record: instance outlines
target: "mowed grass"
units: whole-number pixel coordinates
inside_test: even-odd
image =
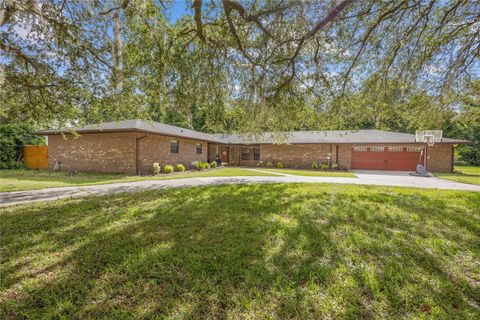
[[[471,184],[480,185],[480,166],[455,166],[455,173],[434,173],[435,176],[444,179],[465,183]]]
[[[331,171],[311,170],[289,169],[256,168],[259,170],[271,172],[285,174],[303,176],[329,177],[342,177],[357,178],[352,172],[342,171]]]
[[[5,208],[0,211],[0,231],[2,242],[0,300],[1,319],[148,319],[407,319],[480,319],[480,197],[478,193],[468,192],[325,184],[270,184],[266,185],[219,186],[151,191],[102,197],[95,197]]]
[[[1,192],[42,189],[56,187],[89,185],[128,182],[148,180],[157,180],[176,179],[200,177],[218,177],[241,176],[273,176],[274,174],[263,173],[251,170],[239,168],[218,168],[214,170],[202,171],[193,171],[181,172],[170,174],[162,174],[155,176],[128,176],[120,174],[88,173],[72,173],[60,171],[42,170],[29,170],[25,169],[11,170],[0,170],[0,191]]]

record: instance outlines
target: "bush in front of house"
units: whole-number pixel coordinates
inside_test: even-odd
[[[208,169],[210,166],[208,162],[202,161],[196,161],[191,163],[196,167],[197,170],[201,170]]]
[[[211,163],[210,161],[210,168],[216,168],[217,166],[217,162],[216,161],[212,161]]]
[[[273,167],[273,163],[269,161],[268,161],[266,165],[266,167],[270,168]]]
[[[176,164],[175,169],[175,171],[180,172],[186,171],[185,170],[185,166],[182,164]]]
[[[315,161],[313,163],[312,161],[311,168],[313,170],[320,168],[319,167],[318,163]]]
[[[163,170],[165,174],[166,173],[172,173],[174,171],[174,167],[171,165],[165,165]]]
[[[284,168],[284,164],[281,162],[277,162],[276,165],[277,168]]]
[[[337,170],[338,168],[338,164],[334,163],[333,165],[332,163],[332,169]]]
[[[152,166],[152,170],[154,175],[156,175],[160,174],[161,170],[161,165],[160,167],[159,163],[153,163]]]
[[[324,170],[328,170],[329,169],[329,165],[327,164],[321,164],[321,169]]]
[[[260,161],[256,163],[256,166],[259,167],[263,167],[264,166],[263,161]]]

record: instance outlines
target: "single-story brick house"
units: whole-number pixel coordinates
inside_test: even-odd
[[[312,162],[334,164],[343,169],[401,170],[414,171],[418,163],[424,164],[429,171],[452,171],[453,165],[454,145],[466,144],[470,141],[445,138],[431,146],[416,142],[415,135],[411,134],[373,130],[311,131],[299,131],[280,134],[281,144],[278,135],[266,133],[257,138],[230,134],[209,134],[160,123],[135,120],[127,121],[103,123],[73,129],[79,136],[72,135],[69,130],[45,130],[38,133],[48,137],[48,152],[49,168],[56,168],[73,171],[108,172],[117,172],[131,174],[140,174],[152,172],[152,163],[157,162],[161,165],[182,163],[188,167],[195,161],[220,161],[231,165],[256,166],[258,162],[282,162],[286,167],[309,168]]]

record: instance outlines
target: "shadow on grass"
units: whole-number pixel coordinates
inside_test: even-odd
[[[34,183],[36,182],[51,183],[78,185],[82,185],[90,183],[95,183],[105,181],[105,183],[128,177],[124,174],[104,173],[79,173],[62,171],[44,170],[14,169],[16,170],[0,170],[0,177],[3,179],[14,179],[17,181],[22,181]]]
[[[479,313],[478,274],[473,267],[478,264],[480,199],[473,193],[449,192],[448,200],[436,195],[435,191],[383,191],[379,188],[349,187],[321,185],[250,185],[246,186],[221,186],[155,191],[58,202],[52,204],[7,209],[2,212],[2,281],[0,299],[5,318],[37,317],[42,318],[169,318],[278,318],[360,318],[413,316],[428,313],[438,317],[449,316],[467,318]]]

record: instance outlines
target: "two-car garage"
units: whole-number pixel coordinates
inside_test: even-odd
[[[393,146],[353,146],[351,154],[352,155],[351,162],[352,169],[375,170],[384,170],[407,171],[415,171],[417,164],[422,163],[422,151],[423,147],[419,146],[402,146],[397,145]]]

